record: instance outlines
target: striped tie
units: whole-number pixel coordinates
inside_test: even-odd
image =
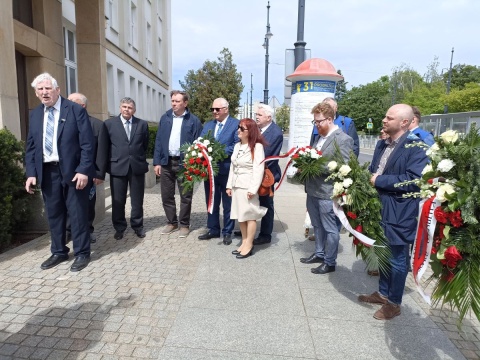
[[[49,107],[48,110],[49,111],[48,118],[46,126],[45,143],[45,148],[47,155],[51,155],[53,151],[53,147],[54,127],[55,120],[54,117],[54,107]]]
[[[218,139],[223,127],[223,123],[218,123],[217,126],[218,127],[216,136],[215,137],[216,140],[218,140]]]

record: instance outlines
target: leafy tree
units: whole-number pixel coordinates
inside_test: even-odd
[[[341,101],[343,97],[347,91],[346,85],[349,83],[344,81],[346,80],[341,80],[337,82],[335,94],[335,99],[337,102]],[[340,69],[337,72],[338,74],[343,76]]]
[[[405,103],[413,106],[417,106],[420,110],[422,114],[434,114],[443,113],[444,103],[444,98],[446,91],[445,85],[442,81],[438,81],[431,84],[425,83],[417,84],[412,91],[406,94],[404,100]]]
[[[451,79],[451,89],[458,89],[462,90],[466,88],[466,84],[473,83],[480,84],[480,67],[475,66],[471,65],[461,64],[457,64],[452,68]],[[448,71],[443,73],[443,80],[446,84],[448,81],[449,74]]]
[[[280,108],[276,110],[276,116],[275,114],[276,119],[276,123],[282,130],[287,131],[288,131],[290,122],[290,108],[287,104],[283,104]]]
[[[390,84],[392,88],[392,99],[391,104],[404,102],[404,99],[407,93],[412,91],[415,86],[423,82],[422,78],[419,73],[403,62],[401,65],[393,69],[394,71],[390,79]]]
[[[449,112],[459,112],[476,111],[480,110],[480,83],[471,83],[466,85],[464,90],[455,89],[451,91],[449,95],[444,95],[443,97],[446,104],[448,104],[448,108]]]
[[[202,123],[213,118],[209,109],[215,99],[221,97],[226,99],[229,103],[230,114],[234,116],[240,103],[241,94],[244,88],[241,74],[237,71],[237,67],[233,62],[233,58],[231,52],[225,47],[215,61],[206,60],[200,69],[188,71],[184,82],[180,81],[181,88],[190,95],[189,107],[190,111],[201,119]]]
[[[366,85],[362,85],[355,87],[348,91],[339,103],[339,113],[350,117],[355,120],[357,130],[366,130],[366,124],[371,117],[374,125],[373,128],[376,129],[380,128],[387,109],[391,106],[391,96],[390,92],[391,86],[388,76],[383,76],[378,80]]]
[[[443,74],[439,73],[439,68],[440,64],[438,60],[438,56],[435,56],[433,61],[427,67],[427,72],[425,73],[423,78],[426,83],[431,84],[441,81],[442,81],[442,75]]]

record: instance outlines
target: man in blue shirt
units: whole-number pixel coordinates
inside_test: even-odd
[[[409,130],[429,146],[432,146],[435,142],[433,135],[429,132],[419,127],[419,123],[421,122],[421,115],[420,111],[416,106],[412,106],[412,108],[414,115],[413,120],[409,126]]]

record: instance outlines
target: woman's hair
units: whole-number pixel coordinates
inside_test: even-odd
[[[254,159],[254,152],[255,144],[258,143],[262,144],[264,146],[268,145],[265,139],[262,135],[260,131],[256,122],[252,119],[248,118],[245,118],[240,120],[239,125],[247,129],[248,131],[248,146],[250,147],[251,151],[252,159]]]

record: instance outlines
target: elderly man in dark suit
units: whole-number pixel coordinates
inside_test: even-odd
[[[94,138],[93,149],[92,149],[95,166],[98,175],[89,182],[89,201],[88,216],[90,236],[90,243],[96,243],[96,237],[94,233],[94,227],[93,223],[95,219],[96,191],[96,185],[103,183],[103,180],[97,178],[97,176],[100,176],[99,171],[98,165],[95,163],[96,161],[98,145],[98,140],[100,132],[103,127],[103,122],[99,119],[88,115]],[[86,96],[80,93],[73,93],[69,95],[68,100],[72,101],[80,105],[87,110],[87,100]],[[71,231],[70,220],[68,217],[67,226],[67,240],[71,235]]]
[[[277,126],[272,120],[273,110],[268,104],[259,104],[256,113],[256,122],[263,136],[268,144],[264,147],[265,157],[274,156],[279,156],[283,143],[283,133],[279,126]],[[259,245],[269,243],[271,242],[274,220],[274,198],[268,195],[259,197],[260,205],[268,209],[266,214],[261,221],[260,231],[257,238],[254,239],[254,245]],[[266,163],[269,169],[271,170],[276,182],[280,181],[281,175],[281,170],[277,159]],[[274,187],[272,184],[272,191]]]
[[[358,299],[362,302],[380,304],[381,308],[375,312],[374,317],[379,320],[388,320],[400,315],[400,309],[408,271],[409,245],[414,242],[417,224],[418,206],[421,199],[412,197],[403,198],[403,194],[419,191],[418,186],[412,185],[395,187],[398,183],[419,178],[428,161],[425,151],[421,146],[407,146],[421,140],[408,130],[414,116],[411,106],[404,104],[398,104],[391,107],[383,120],[383,131],[390,136],[386,139],[378,141],[369,169],[372,174],[370,182],[375,186],[379,194],[382,205],[382,224],[391,249],[390,268],[387,274],[380,269],[379,290],[369,295],[360,295]]]
[[[37,181],[42,193],[45,204],[51,235],[51,257],[41,264],[41,269],[49,269],[69,259],[69,249],[66,245],[66,228],[67,210],[72,218],[71,229],[73,237],[73,245],[75,260],[71,267],[71,271],[79,271],[86,267],[90,260],[90,241],[88,225],[88,206],[89,188],[88,184],[95,175],[92,152],[93,136],[87,113],[81,106],[61,97],[57,82],[49,73],[44,73],[37,76],[31,84],[42,104],[31,111],[25,158],[27,179],[25,186],[27,192],[33,194]]]
[[[223,235],[223,244],[230,245],[232,241],[232,233],[235,225],[235,221],[230,219],[231,199],[226,193],[226,188],[234,145],[239,141],[237,132],[239,123],[238,119],[229,116],[229,103],[223,98],[216,98],[213,103],[211,109],[214,119],[206,123],[202,131],[201,136],[205,136],[209,131],[215,139],[226,146],[225,151],[228,157],[218,164],[219,168],[218,174],[214,177],[215,187],[213,210],[212,214],[208,213],[207,223],[208,231],[197,238],[200,240],[207,240],[220,237],[221,232]],[[224,225],[222,230],[220,227],[220,202],[223,202],[223,215]],[[204,182],[207,202],[210,193],[209,186],[209,182]]]
[[[307,208],[314,229],[315,243],[315,253],[309,257],[299,259],[303,263],[322,263],[316,268],[311,269],[312,273],[319,274],[323,274],[334,272],[336,267],[336,261],[340,236],[336,217],[333,210],[333,202],[331,198],[333,193],[333,182],[324,180],[329,176],[328,172],[325,172],[308,180],[305,184],[305,190],[307,194]],[[334,157],[338,145],[342,158],[347,162],[353,149],[354,143],[353,139],[340,129],[334,122],[335,111],[328,103],[318,103],[311,111],[314,119],[312,122],[317,128],[319,135],[315,141],[313,146],[322,152],[322,157]]]
[[[179,172],[183,169],[182,163],[183,163],[184,154],[179,151],[182,144],[191,143],[199,137],[203,127],[199,119],[195,115],[191,114],[187,107],[189,98],[187,92],[175,90],[171,92],[171,102],[172,108],[165,113],[160,119],[156,137],[153,162],[156,175],[160,177],[161,195],[163,207],[167,218],[168,223],[160,234],[169,234],[179,229],[179,237],[183,238],[188,236],[189,232],[193,191],[183,192],[182,182],[178,177]],[[175,185],[177,183],[181,199],[179,217],[177,217],[175,197]]]
[[[122,239],[127,226],[125,210],[128,186],[130,188],[131,210],[130,224],[136,235],[141,238],[146,236],[143,224],[143,207],[145,183],[145,175],[148,171],[148,164],[146,160],[146,152],[148,147],[149,137],[148,125],[146,121],[133,116],[136,110],[136,106],[133,99],[126,97],[120,100],[120,115],[104,121],[104,125],[99,142],[99,155],[100,178],[103,179],[106,171],[110,174],[110,184],[112,200],[112,222],[116,231],[114,237],[117,241]]]

